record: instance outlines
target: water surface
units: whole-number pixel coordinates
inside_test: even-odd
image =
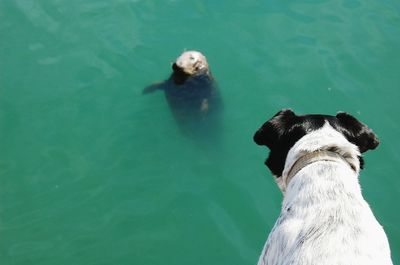
[[[395,264],[400,262],[400,216],[397,205],[400,190],[399,119],[398,110],[400,75],[400,5],[398,1],[316,0],[290,2],[269,0],[237,2],[227,1],[144,1],[140,0],[50,1],[16,0],[0,1],[0,264],[255,264],[268,233],[279,214],[281,195],[264,163],[268,151],[252,143],[252,135],[263,122],[282,108],[290,107],[300,114],[311,113],[334,114],[338,111],[347,111],[370,126],[380,136],[381,146],[365,154],[366,166],[360,177],[363,193],[388,235]],[[182,135],[162,93],[142,96],[143,88],[157,81],[165,80],[170,75],[170,64],[184,49],[198,49],[207,56],[224,101],[224,114],[221,126],[221,147],[212,148]]]

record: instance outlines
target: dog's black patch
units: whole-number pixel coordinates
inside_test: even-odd
[[[302,137],[308,133],[322,127],[326,121],[336,130],[344,135],[348,141],[358,146],[361,153],[371,149],[375,149],[379,145],[379,140],[372,130],[349,114],[344,112],[340,112],[335,116],[314,114],[298,116],[290,109],[284,109],[275,114],[274,116],[262,125],[254,135],[253,139],[257,144],[266,146],[270,149],[270,153],[265,163],[275,176],[280,177],[283,171],[287,154],[291,147]],[[361,169],[364,163],[362,157],[359,157]]]

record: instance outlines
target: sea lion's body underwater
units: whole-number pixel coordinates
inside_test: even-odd
[[[220,123],[220,118],[222,107],[222,101],[215,81],[209,69],[208,63],[205,56],[197,51],[186,51],[181,54],[172,65],[173,72],[166,81],[148,86],[143,91],[144,95],[159,90],[163,90],[166,98],[171,110],[181,129],[185,134],[208,134],[216,130]]]

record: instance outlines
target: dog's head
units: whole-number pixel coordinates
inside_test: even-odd
[[[344,112],[339,112],[336,116],[322,115],[307,115],[299,116],[289,109],[284,109],[275,114],[271,119],[264,123],[254,136],[254,141],[259,145],[265,145],[270,149],[270,153],[265,163],[271,171],[277,178],[281,178],[289,152],[295,144],[296,153],[310,152],[320,150],[335,150],[344,154],[348,157],[352,157],[356,162],[352,161],[351,163],[356,163],[355,167],[359,170],[363,165],[363,160],[360,153],[376,148],[379,144],[379,140],[372,130],[349,114]],[[301,154],[291,154],[293,160]]]

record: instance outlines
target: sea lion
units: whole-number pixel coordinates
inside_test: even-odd
[[[147,94],[159,90],[163,90],[171,110],[177,122],[183,133],[193,135],[209,135],[219,129],[220,118],[222,103],[217,87],[216,83],[211,73],[206,57],[201,53],[197,51],[186,51],[181,54],[172,65],[172,73],[166,81],[148,86],[143,90],[143,94]]]

